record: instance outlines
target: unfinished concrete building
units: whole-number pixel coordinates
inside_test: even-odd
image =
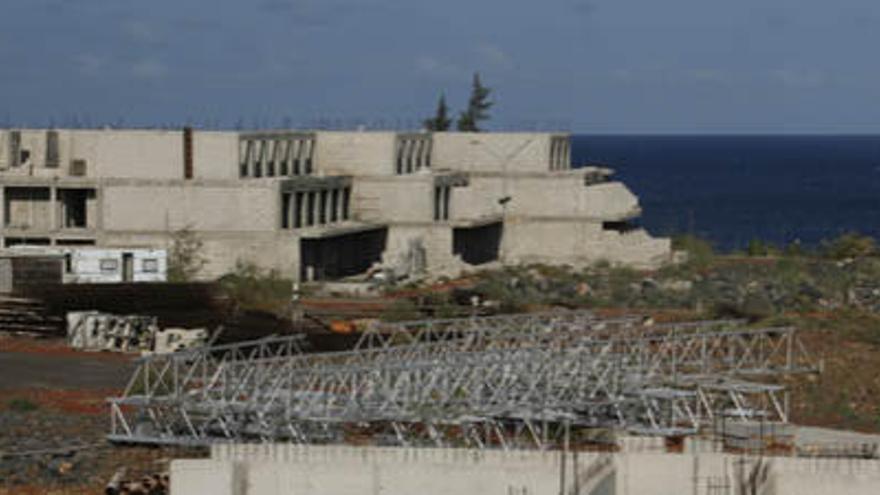
[[[238,261],[250,262],[298,280],[331,280],[362,274],[377,266],[393,267],[398,273],[451,273],[495,261],[511,264],[536,262],[581,265],[602,260],[641,267],[656,266],[670,258],[670,241],[651,237],[632,222],[641,214],[638,199],[607,170],[594,167],[572,168],[569,135],[548,133],[435,133],[292,131],[241,132],[130,130],[22,130],[0,130],[0,197],[2,246],[31,245],[170,248],[176,233],[188,229],[202,242],[206,263],[200,276],[209,280],[232,270]]]

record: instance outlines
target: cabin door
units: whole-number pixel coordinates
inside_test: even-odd
[[[132,253],[123,253],[123,282],[132,282],[134,273],[134,261]]]

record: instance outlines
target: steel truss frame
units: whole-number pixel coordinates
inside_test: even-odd
[[[610,427],[645,433],[673,435],[693,432],[720,413],[743,420],[759,416],[787,422],[786,400],[778,399],[783,387],[751,380],[782,374],[815,372],[819,369],[798,338],[795,328],[748,328],[738,321],[709,321],[646,326],[640,318],[601,319],[586,311],[380,324],[366,331],[353,351],[304,355],[300,349],[301,335],[144,358],[121,397],[111,398],[111,440],[123,442],[197,444],[225,441],[341,442],[367,435],[380,442],[407,445],[549,448],[567,438],[571,428]]]

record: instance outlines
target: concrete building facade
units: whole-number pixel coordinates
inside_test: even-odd
[[[640,214],[638,199],[622,183],[612,180],[608,170],[592,167],[572,169],[569,135],[546,133],[436,133],[285,131],[246,132],[22,129],[0,131],[1,246],[30,245],[170,248],[177,232],[189,230],[202,242],[206,261],[200,278],[213,279],[233,269],[237,261],[251,262],[295,279],[332,280],[363,273],[380,264],[405,272],[451,273],[493,261],[512,264],[537,262],[580,265],[600,260],[642,267],[658,266],[670,258],[669,240],[653,238],[633,223]]]

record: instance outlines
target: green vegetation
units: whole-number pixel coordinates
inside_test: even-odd
[[[254,263],[238,260],[234,271],[221,277],[219,281],[224,290],[225,294],[241,308],[262,310],[282,314],[287,311],[292,295],[292,280],[281,277],[276,270],[264,270],[258,267]]]
[[[434,117],[425,120],[423,124],[428,131],[437,132],[441,132],[449,130],[452,122],[448,115],[448,108],[445,99],[445,95],[441,94]]]
[[[392,322],[414,320],[422,318],[422,315],[418,307],[415,302],[409,299],[403,298],[395,301],[382,313],[381,318],[382,320]]]
[[[672,249],[686,253],[687,258],[684,267],[697,269],[707,267],[715,258],[715,252],[710,242],[690,234],[673,236],[672,241]]]
[[[168,256],[168,280],[171,282],[187,282],[192,281],[207,262],[207,260],[203,253],[204,246],[202,240],[189,227],[173,232],[171,246]]]
[[[34,411],[39,409],[39,405],[36,403],[27,399],[19,398],[8,400],[7,405],[8,409],[12,411],[25,413]]]
[[[840,260],[854,258],[877,256],[878,252],[876,242],[872,237],[860,235],[856,233],[848,233],[830,241],[823,242],[820,249],[821,253],[827,258]]]
[[[511,267],[478,274],[475,290],[488,299],[496,301],[503,311],[521,311],[537,306],[549,306],[687,310],[709,316],[745,318],[759,320],[790,312],[834,311],[849,308],[880,313],[880,259],[872,241],[850,234],[824,244],[824,249],[808,253],[796,244],[782,250],[759,241],[752,241],[746,257],[716,254],[709,243],[690,235],[674,238],[674,249],[687,252],[685,261],[656,270],[642,272],[601,262],[580,270],[569,267],[553,267],[538,265]]]
[[[466,109],[460,113],[456,125],[457,130],[463,132],[481,132],[480,123],[489,119],[488,110],[493,106],[494,102],[490,101],[489,96],[492,90],[482,84],[479,73],[475,72],[473,76],[471,91]],[[434,116],[424,120],[423,125],[426,130],[433,132],[442,132],[450,129],[452,122],[448,115],[449,109],[446,103],[445,95],[441,93]]]
[[[457,130],[464,132],[480,132],[479,122],[489,119],[488,111],[494,103],[488,99],[491,89],[482,85],[479,74],[474,72],[471,93],[466,110],[460,114],[457,124]]]

